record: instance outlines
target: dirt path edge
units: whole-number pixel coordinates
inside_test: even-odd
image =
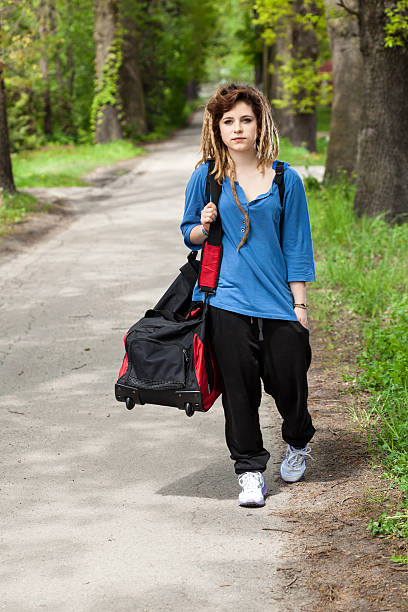
[[[406,554],[406,543],[400,540],[375,538],[366,530],[369,518],[376,518],[382,511],[396,507],[403,494],[388,481],[383,479],[381,467],[374,468],[365,437],[358,430],[350,415],[352,402],[364,402],[368,399],[349,394],[347,384],[342,378],[345,358],[358,350],[356,337],[349,339],[350,344],[339,358],[340,348],[335,356],[327,346],[327,338],[316,322],[312,322],[311,342],[313,351],[312,367],[309,376],[309,408],[317,431],[311,445],[314,461],[309,463],[305,480],[290,486],[290,512],[286,514],[289,534],[286,540],[286,562],[282,569],[287,584],[285,602],[295,607],[301,593],[305,604],[299,609],[305,612],[363,610],[400,611],[408,609],[407,585],[408,569],[389,560],[393,553]]]

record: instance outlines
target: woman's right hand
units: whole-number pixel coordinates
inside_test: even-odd
[[[207,233],[209,232],[210,224],[216,220],[217,216],[217,207],[213,202],[209,202],[202,210],[201,215],[201,223]]]

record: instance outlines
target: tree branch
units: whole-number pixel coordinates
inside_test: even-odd
[[[359,20],[360,16],[360,15],[359,11],[356,11],[352,9],[345,5],[344,0],[339,0],[337,3],[337,5],[343,8],[350,14],[357,17]]]

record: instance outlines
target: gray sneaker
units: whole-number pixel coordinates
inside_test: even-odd
[[[308,444],[302,449],[297,449],[288,444],[285,457],[281,463],[280,472],[282,480],[288,483],[292,483],[297,482],[302,479],[306,468],[306,463],[305,459],[308,458],[314,459],[310,456],[311,448]]]

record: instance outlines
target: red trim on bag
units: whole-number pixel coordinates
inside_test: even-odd
[[[126,344],[125,345],[125,357],[124,357],[122,365],[119,372],[118,379],[122,377],[126,372],[128,368],[128,358],[126,350]],[[124,343],[126,343],[126,341],[127,335],[128,337],[129,332],[124,336]]]
[[[199,307],[192,311],[187,314],[186,319],[191,318],[192,318],[198,314],[202,309],[201,305],[200,307]]]
[[[206,287],[215,288],[216,284],[221,250],[221,245],[216,246],[205,243],[205,250],[201,264],[200,280],[199,285]]]
[[[217,374],[217,370],[212,355],[211,356],[211,361],[213,366],[214,376],[214,386],[211,394],[209,391],[208,379],[205,364],[203,343],[196,333],[193,340],[194,354],[194,362],[195,372],[199,388],[202,395],[203,403],[203,407],[205,411],[209,410],[221,392]]]

